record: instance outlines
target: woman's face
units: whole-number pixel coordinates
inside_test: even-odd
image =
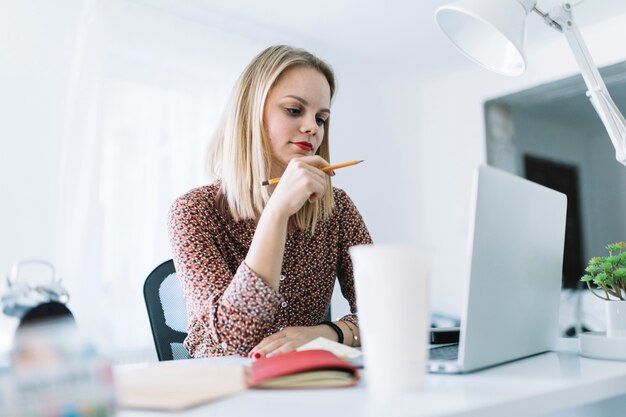
[[[315,154],[323,140],[326,122],[330,115],[330,87],[324,75],[312,68],[301,66],[295,66],[283,72],[269,93],[266,102],[264,110],[264,122],[272,156],[272,176],[280,176],[291,159]]]

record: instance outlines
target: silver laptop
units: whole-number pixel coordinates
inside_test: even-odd
[[[466,373],[551,350],[557,336],[567,200],[564,194],[491,167],[480,166],[475,175],[469,234],[467,278],[461,320],[459,344],[431,348],[428,371],[439,373]],[[456,350],[459,355],[445,359],[446,350]]]

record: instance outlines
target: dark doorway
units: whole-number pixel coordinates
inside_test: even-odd
[[[532,181],[563,193],[567,196],[567,211],[562,284],[563,288],[580,288],[580,278],[583,274],[582,243],[582,234],[579,193],[578,167],[556,162],[542,158],[524,155],[525,177]]]

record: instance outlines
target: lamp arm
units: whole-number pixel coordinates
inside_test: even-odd
[[[626,165],[626,120],[613,101],[584,41],[580,32],[572,16],[570,3],[555,7],[549,14],[549,19],[544,19],[546,23],[558,30],[549,20],[558,24],[566,38],[579,67],[585,83],[588,89],[587,95],[605,127],[608,133],[616,152],[616,158],[621,164]]]

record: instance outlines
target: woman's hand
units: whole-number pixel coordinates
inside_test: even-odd
[[[299,347],[318,337],[323,336],[331,338],[334,333],[327,325],[319,325],[308,327],[304,326],[296,327],[287,327],[280,331],[264,339],[256,346],[252,349],[249,355],[252,358],[256,359],[273,356],[273,355],[285,353],[296,350]]]
[[[265,209],[278,210],[284,215],[288,217],[297,212],[307,201],[312,202],[319,200],[323,196],[326,191],[326,183],[327,175],[334,175],[334,173],[326,173],[320,169],[330,164],[320,156],[314,155],[292,159],[287,166],[268,203]]]

